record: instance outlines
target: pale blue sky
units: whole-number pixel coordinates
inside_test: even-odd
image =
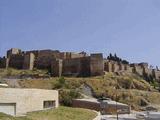
[[[160,0],[0,0],[0,56],[5,55],[6,50],[13,47],[20,48],[24,50],[37,49],[56,49],[64,51],[85,51],[90,53],[93,52],[102,52],[108,55],[110,52],[115,53],[119,56],[128,60],[132,62],[148,62],[151,64],[160,66]]]

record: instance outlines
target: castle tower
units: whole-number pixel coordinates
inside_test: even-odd
[[[107,61],[109,60],[105,61],[104,62],[104,71],[108,72],[112,72],[112,65],[111,61]]]
[[[11,49],[7,51],[7,58],[8,58],[12,55],[20,54],[21,52],[21,50],[16,48],[11,48]]]
[[[33,53],[28,53],[30,54],[26,54],[24,57],[23,69],[33,70],[34,66],[35,56]]]
[[[91,76],[103,75],[104,73],[104,67],[103,60],[103,56],[100,52],[99,54],[91,54],[90,59],[90,72]]]
[[[62,75],[63,64],[63,60],[59,59],[54,59],[56,60],[52,61],[51,68],[51,72],[52,76],[57,77],[61,77]]]

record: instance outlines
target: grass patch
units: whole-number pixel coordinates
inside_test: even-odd
[[[78,108],[73,108],[60,106],[59,108],[55,109],[54,109],[43,111],[28,113],[26,117],[14,117],[7,115],[1,113],[0,116],[0,120],[93,120],[96,116],[97,115],[94,111]]]
[[[65,107],[60,106],[58,109],[54,110],[49,110],[41,112],[37,112],[29,114],[28,113],[28,117],[34,120],[91,120],[96,117],[97,114],[94,112],[93,111],[79,108],[75,108]]]
[[[33,120],[26,117],[14,117],[9,115],[3,114],[5,113],[0,113],[0,120]]]

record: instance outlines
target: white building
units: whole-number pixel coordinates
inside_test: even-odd
[[[58,103],[58,91],[54,90],[50,90],[36,89],[26,89],[8,88],[0,88],[0,112],[1,112],[15,116],[25,115],[28,112],[43,110],[50,108],[57,108],[59,104]]]

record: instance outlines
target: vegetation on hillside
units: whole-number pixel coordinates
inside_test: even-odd
[[[112,74],[107,74],[106,76],[102,77],[81,78],[53,78],[45,80],[22,80],[18,81],[19,85],[24,88],[32,88],[51,89],[58,89],[60,94],[60,103],[64,105],[70,106],[72,102],[72,99],[79,98],[81,98],[81,89],[84,84],[86,84],[92,88],[93,93],[94,97],[98,98],[103,96],[108,97],[114,100],[118,100],[120,102],[126,103],[131,105],[134,109],[138,110],[145,105],[149,105],[147,104],[151,102],[155,103],[154,99],[152,102],[152,100],[153,96],[145,95],[154,92],[151,92],[152,88],[147,82],[142,79],[134,77],[135,76],[119,76]],[[159,92],[155,92],[155,96],[160,96]],[[146,93],[142,92],[144,91],[148,92]]]
[[[3,77],[18,77],[29,76],[33,77],[31,76],[36,77],[43,76],[41,77],[48,76],[47,72],[49,71],[45,70],[41,70],[37,69],[31,70],[21,70],[10,68],[6,69],[0,69],[0,76]]]
[[[82,98],[83,97],[82,92],[83,86],[87,85],[91,88],[93,95],[93,97],[99,98],[100,97],[108,97],[114,100],[125,103],[131,105],[133,109],[137,110],[141,110],[144,107],[154,104],[160,104],[160,93],[154,89],[157,85],[157,83],[152,83],[150,84],[146,81],[140,77],[135,74],[131,74],[119,75],[112,73],[105,73],[107,74],[103,76],[93,77],[82,78],[70,77],[59,77],[61,78],[55,77],[51,77],[47,79],[26,79],[18,80],[16,81],[18,86],[13,86],[9,83],[12,81],[6,80],[6,81],[10,86],[11,87],[32,88],[49,89],[55,89],[59,90],[60,95],[59,96],[61,105],[70,106],[72,103],[72,99],[78,98]]]

